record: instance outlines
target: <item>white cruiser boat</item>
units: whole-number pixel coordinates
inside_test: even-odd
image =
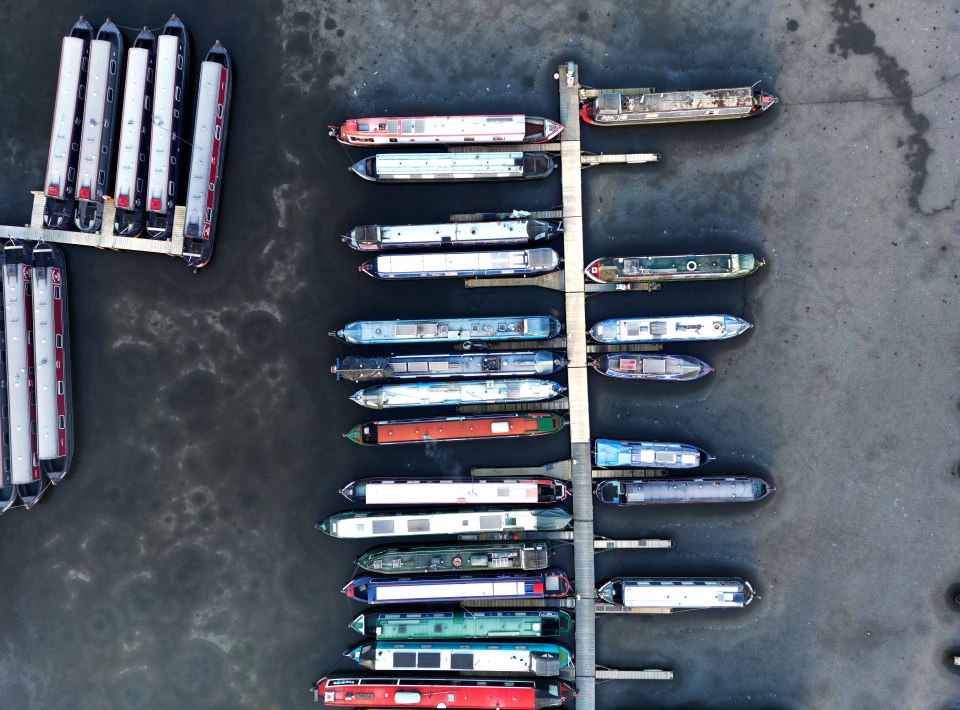
[[[590,330],[590,334],[596,341],[609,344],[670,341],[676,342],[687,341],[721,340],[737,336],[751,327],[750,323],[733,316],[719,314],[714,315],[672,316],[660,317],[608,319],[595,324]]]
[[[90,233],[98,231],[102,224],[104,195],[110,190],[109,179],[113,176],[111,172],[116,125],[117,107],[120,102],[119,87],[123,64],[123,37],[115,25],[108,19],[101,27],[89,48],[87,78],[80,144],[77,183],[77,206],[73,221],[79,230]]]
[[[352,395],[350,399],[360,405],[372,409],[381,409],[399,407],[441,406],[544,401],[559,395],[565,390],[557,382],[532,378],[506,378],[496,380],[382,384],[359,390]]]
[[[361,160],[351,166],[350,170],[365,180],[388,183],[523,180],[545,178],[551,174],[555,166],[554,158],[546,153],[461,153],[418,153],[378,154]]]
[[[556,137],[564,128],[561,124],[546,118],[514,114],[510,115],[439,116],[407,117],[379,117],[348,119],[338,126],[331,126],[329,135],[346,145],[377,146],[393,146],[435,144],[490,143],[536,143],[548,141]]]
[[[714,456],[695,446],[683,443],[647,441],[621,441],[605,439],[595,440],[594,455],[595,463],[598,467],[609,468],[694,468],[714,460]]]
[[[362,251],[391,251],[396,250],[533,244],[548,241],[556,237],[562,230],[559,222],[525,218],[513,218],[496,221],[416,225],[387,226],[371,225],[358,226],[342,237],[343,241],[354,249]]]
[[[505,316],[501,317],[476,317],[433,319],[356,321],[328,334],[351,344],[380,344],[413,343],[423,341],[457,342],[474,341],[539,340],[553,338],[559,335],[562,326],[559,320],[552,316]]]
[[[157,38],[145,27],[137,36],[133,45],[127,53],[115,181],[115,234],[126,237],[138,237],[143,230],[145,214],[145,201],[151,127],[154,73],[157,45]]]
[[[573,517],[560,507],[550,506],[536,509],[435,511],[378,512],[349,511],[332,515],[316,525],[317,529],[333,537],[346,538],[371,538],[416,535],[456,535],[470,533],[519,531],[553,531],[565,529]]]
[[[147,236],[154,239],[165,240],[171,239],[175,208],[181,183],[181,151],[183,122],[186,105],[186,89],[189,78],[189,42],[186,28],[174,14],[164,26],[158,41],[153,101],[153,109],[147,187]]]
[[[555,676],[572,661],[572,655],[569,650],[556,644],[538,643],[435,642],[402,642],[374,641],[357,647],[344,655],[366,668],[377,671],[411,671],[423,669],[445,672],[505,673],[519,673],[546,676]]]
[[[73,219],[76,193],[77,164],[79,153],[81,127],[85,95],[89,46],[94,37],[94,29],[84,18],[80,17],[73,26],[70,35],[63,39],[57,90],[44,187],[46,198],[44,210],[44,225],[49,229],[68,229]]]
[[[460,505],[547,504],[561,502],[569,496],[568,485],[558,480],[546,478],[514,479],[479,479],[467,480],[439,479],[381,478],[363,478],[351,482],[338,492],[349,500],[370,506],[391,505]]]
[[[602,585],[597,591],[598,597],[607,602],[633,609],[644,609],[654,613],[667,613],[695,609],[741,608],[749,605],[756,595],[749,582],[740,578],[647,578],[617,577]]]
[[[546,273],[556,270],[560,263],[559,255],[552,248],[538,248],[525,250],[482,252],[380,255],[359,266],[360,271],[374,277],[382,279],[456,278],[486,277],[510,275],[534,275]]]

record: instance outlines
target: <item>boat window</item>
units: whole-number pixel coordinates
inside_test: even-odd
[[[215,190],[215,186],[212,182],[208,184],[208,188],[211,192]]]
[[[217,108],[217,117],[222,119],[223,115],[223,105],[222,103],[218,103]]]
[[[174,118],[178,118],[180,117],[180,113],[178,109],[174,109],[173,114],[174,114]]]
[[[212,220],[212,208],[208,207],[205,212],[205,218],[208,223]]]
[[[68,181],[74,181],[75,177],[75,169],[72,167],[68,169]]]
[[[138,178],[137,180],[136,187],[136,191],[138,194],[142,193],[143,189],[143,182],[142,178]],[[141,155],[142,160],[144,156]]]
[[[58,428],[61,430],[65,430],[65,415],[59,415],[58,420]]]
[[[481,515],[479,519],[479,528],[485,530],[496,530],[501,528],[501,521],[502,519],[500,515]]]
[[[168,194],[172,196],[174,193],[175,189],[175,185],[173,181],[169,181],[168,186]]]
[[[411,533],[418,532],[430,532],[430,521],[426,519],[412,519],[407,522],[407,531]]]
[[[370,124],[366,122],[357,122],[357,132],[370,132]]]
[[[178,54],[177,59],[177,68],[179,69],[183,69],[183,54]],[[178,94],[179,92],[179,86],[178,88]]]
[[[57,383],[57,392],[58,396],[62,396],[64,393],[64,381],[62,380],[58,380]]]
[[[54,285],[53,291],[55,300],[61,300],[60,286],[58,285]],[[60,345],[57,346],[60,347]],[[60,337],[59,335],[58,338]]]
[[[62,349],[63,346],[62,341],[62,335],[57,333],[56,338],[56,343],[55,347],[58,349]]]
[[[82,59],[81,66],[81,70],[85,72],[86,70],[87,72],[87,64],[88,58],[89,57],[85,56]],[[81,91],[83,87],[81,85]]]
[[[220,140],[221,136],[221,126],[217,125],[215,129],[215,138],[216,140]]]
[[[175,86],[175,100],[179,102],[180,98],[181,90],[179,86]]]
[[[372,534],[392,534],[394,531],[394,520],[372,520]]]
[[[389,138],[389,142],[392,143],[397,143],[398,141],[398,139],[394,138]]]
[[[152,67],[148,67],[147,70],[146,74],[146,78],[147,82],[152,82],[153,80],[153,71]]]
[[[102,186],[104,184],[105,178],[105,173],[102,169],[98,173],[98,179],[97,184]],[[103,150],[106,150],[105,146]]]
[[[150,96],[146,95],[145,94],[143,104],[145,112],[150,110]]]
[[[106,100],[109,104],[113,102],[114,92],[112,87],[108,87],[106,93]]]

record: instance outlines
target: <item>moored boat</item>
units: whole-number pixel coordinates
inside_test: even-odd
[[[112,162],[117,123],[117,107],[120,102],[119,86],[123,70],[123,38],[117,27],[108,18],[89,45],[87,78],[81,131],[77,180],[77,206],[73,221],[79,230],[90,233],[98,231],[102,224],[104,197],[111,190]]]
[[[314,526],[319,530],[333,537],[362,539],[384,537],[436,535],[521,531],[553,531],[566,529],[573,517],[559,505],[534,509],[431,511],[370,512],[362,511],[347,511],[329,516]]]
[[[435,544],[377,547],[363,554],[356,561],[358,566],[369,571],[384,574],[438,573],[465,571],[541,570],[549,566],[551,556],[549,543],[544,541],[509,541],[505,542],[466,542],[450,544]]]
[[[338,126],[329,126],[329,135],[345,145],[378,146],[401,146],[405,145],[483,143],[538,143],[550,140],[557,136],[564,128],[561,124],[545,118],[520,114],[503,115],[433,116],[411,117],[377,117],[348,119]]]
[[[617,479],[602,481],[596,487],[596,497],[602,503],[621,506],[659,504],[704,503],[733,503],[759,501],[774,492],[774,487],[762,479],[751,476],[715,476],[713,477],[652,479]]]
[[[701,254],[669,256],[610,257],[593,260],[584,270],[585,275],[594,282],[619,284],[623,283],[713,280],[746,277],[765,263],[748,253],[727,254]]]
[[[16,485],[12,482],[10,463],[10,426],[9,415],[7,369],[7,359],[5,355],[0,358],[0,514],[4,513],[16,503],[17,497]],[[3,315],[3,303],[5,299],[0,299],[0,353],[6,353],[6,334],[5,319]],[[3,255],[0,249],[0,275],[3,270]],[[6,286],[0,282],[0,287]]]
[[[189,79],[189,43],[186,27],[174,14],[164,26],[158,41],[156,59],[156,72],[153,89],[151,138],[147,179],[146,233],[151,239],[166,240],[171,238],[176,204],[181,188],[182,177],[181,164],[182,131],[186,104],[186,90]]]
[[[446,379],[454,377],[513,377],[550,375],[563,368],[567,361],[558,354],[548,350],[473,353],[461,353],[414,355],[394,355],[379,357],[365,357],[349,356],[337,360],[331,370],[337,377],[356,382],[399,379]]]
[[[88,21],[81,16],[73,26],[69,35],[63,38],[56,96],[44,185],[45,202],[43,219],[46,229],[69,229],[73,219],[76,199],[77,164],[79,153],[90,41],[94,40],[94,30]]]
[[[328,334],[351,344],[381,344],[414,343],[423,341],[446,342],[526,340],[539,340],[552,338],[558,335],[561,329],[561,322],[553,316],[504,316],[498,317],[454,318],[440,319],[359,321],[350,323],[343,328]]]
[[[647,609],[655,613],[673,612],[696,609],[741,608],[750,604],[756,595],[751,585],[744,579],[731,577],[707,578],[658,578],[618,577],[607,582],[597,590],[598,597],[606,602],[634,609]]]
[[[201,64],[200,83],[195,110],[196,114],[185,210],[183,260],[196,271],[207,264],[212,256],[219,207],[230,103],[232,90],[232,62],[227,51],[217,39]]]
[[[31,274],[33,318],[33,342],[36,390],[35,399],[37,430],[37,456],[42,473],[55,485],[68,473],[73,451],[73,430],[72,393],[65,263],[62,251],[54,245],[39,241],[33,249]]]
[[[487,277],[509,275],[527,276],[548,273],[557,269],[560,264],[559,254],[550,247],[522,250],[483,252],[458,252],[418,254],[393,254],[381,255],[367,261],[358,267],[360,271],[372,277],[383,279],[453,278]]]
[[[726,89],[661,92],[632,92],[628,90],[604,92],[584,102],[581,107],[581,118],[587,123],[604,126],[650,124],[738,119],[759,115],[777,103],[777,98],[759,89],[758,82],[752,86]]]
[[[693,445],[671,442],[637,441],[621,441],[605,439],[596,439],[594,450],[594,458],[596,466],[606,468],[694,468],[714,460],[714,457],[705,451]]]
[[[418,443],[426,443],[434,441],[457,441],[538,436],[556,433],[566,426],[567,420],[559,415],[547,412],[526,412],[522,413],[493,414],[457,417],[369,421],[357,425],[345,433],[344,437],[360,445],[384,445]]]
[[[440,248],[535,244],[548,241],[556,237],[563,230],[557,221],[526,218],[513,218],[496,221],[416,225],[387,226],[371,225],[358,226],[342,237],[343,241],[354,249],[362,251],[385,251]]]
[[[520,479],[514,478],[461,480],[437,478],[428,479],[375,477],[360,479],[351,482],[339,491],[348,500],[367,505],[477,505],[514,503],[529,504],[546,504],[560,502],[569,497],[569,489],[563,481],[547,478],[536,478]]]
[[[438,708],[438,703],[451,710],[538,710],[561,705],[567,700],[576,696],[576,690],[564,682],[553,678],[519,679],[465,678],[449,678],[441,679],[405,676],[401,677],[338,677],[321,678],[312,689],[315,700],[322,699],[326,706],[368,708],[373,704],[378,708]]]
[[[363,575],[352,580],[340,590],[348,597],[372,605],[388,604],[452,602],[468,600],[505,600],[559,598],[567,596],[571,591],[571,586],[565,574],[560,569],[551,569],[541,572],[510,573],[493,575],[464,574],[460,575],[440,575],[409,577]]]
[[[517,673],[544,676],[557,676],[561,670],[573,661],[572,655],[569,650],[557,644],[537,643],[435,642],[408,642],[372,641],[361,645],[343,654],[365,668],[377,671],[412,671],[429,669],[434,672]]]
[[[154,74],[157,46],[157,39],[147,28],[143,28],[127,53],[118,148],[116,174],[114,182],[115,200],[115,234],[126,237],[138,237],[143,230],[145,215],[145,201],[151,131],[151,124]]]
[[[365,180],[384,183],[453,182],[511,180],[525,180],[546,178],[553,172],[555,165],[553,157],[546,153],[490,153],[469,154],[463,153],[419,153],[377,154],[361,160],[351,166],[350,170]]]
[[[349,626],[362,635],[370,634],[381,640],[407,640],[514,637],[519,638],[536,638],[557,636],[569,632],[573,627],[573,618],[563,610],[475,611],[459,611],[398,613],[372,611],[358,615]]]
[[[504,379],[413,383],[399,383],[376,385],[356,391],[349,399],[364,407],[376,409],[429,406],[450,406],[454,405],[529,402],[548,400],[561,394],[564,389],[557,382],[532,378],[508,378]]]
[[[596,372],[610,377],[628,379],[672,381],[690,381],[698,379],[712,372],[713,368],[698,358],[687,356],[646,353],[617,352],[603,354],[589,360]]]
[[[598,322],[588,332],[596,341],[609,344],[672,341],[695,341],[727,339],[738,335],[750,328],[751,324],[737,317],[720,314],[711,315],[669,316],[642,318],[630,318],[610,319]]]

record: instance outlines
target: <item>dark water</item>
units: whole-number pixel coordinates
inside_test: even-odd
[[[353,387],[333,381],[327,368],[344,349],[325,334],[352,319],[548,313],[562,316],[562,295],[533,289],[466,291],[459,283],[382,284],[355,271],[361,260],[337,236],[357,224],[442,221],[449,212],[552,208],[560,203],[559,177],[536,183],[424,187],[370,185],[346,172],[356,158],[326,136],[325,125],[351,115],[517,111],[556,117],[555,65],[578,60],[583,83],[612,86],[710,87],[763,81],[785,101],[758,121],[606,132],[585,128],[584,145],[590,150],[662,152],[659,165],[596,168],[585,174],[586,255],[751,250],[769,259],[761,273],[738,283],[668,287],[656,294],[603,294],[588,301],[588,322],[612,316],[728,312],[758,324],[745,336],[717,345],[676,347],[713,363],[718,372],[697,383],[633,385],[592,377],[591,420],[594,435],[688,440],[718,455],[709,472],[742,472],[767,476],[779,489],[767,502],[733,509],[597,510],[597,531],[611,537],[672,537],[675,550],[608,552],[597,557],[597,580],[618,574],[743,574],[764,598],[743,612],[600,620],[598,660],[608,666],[673,668],[675,682],[604,684],[597,707],[936,707],[958,702],[956,679],[942,664],[944,649],[960,641],[960,628],[943,595],[960,573],[955,545],[957,478],[956,273],[953,212],[933,212],[950,183],[948,163],[930,163],[928,191],[914,198],[917,155],[901,148],[917,126],[885,110],[874,59],[896,56],[921,90],[940,81],[923,66],[952,67],[947,56],[923,57],[909,49],[926,16],[880,54],[831,54],[835,17],[783,4],[615,3],[537,4],[276,1],[175,7],[158,3],[7,4],[1,7],[0,84],[7,108],[0,115],[5,164],[0,174],[0,222],[24,223],[45,165],[60,38],[79,13],[127,27],[160,26],[175,9],[191,31],[194,63],[217,38],[233,53],[236,75],[217,251],[210,266],[196,277],[174,259],[68,248],[78,449],[70,478],[32,512],[14,511],[0,522],[0,706],[14,708],[283,708],[309,705],[308,684],[330,670],[353,670],[339,654],[359,639],[345,625],[360,610],[339,594],[365,544],[326,539],[311,526],[346,505],[335,490],[359,475],[464,472],[471,466],[541,464],[568,456],[567,434],[536,440],[375,450],[349,445],[340,433],[370,415],[346,399]],[[929,139],[945,157],[955,154],[942,130],[949,117],[931,109]],[[895,23],[879,11],[865,18],[882,42]]]

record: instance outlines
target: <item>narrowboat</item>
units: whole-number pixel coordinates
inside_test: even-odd
[[[381,709],[400,708],[436,708],[440,706],[453,710],[538,710],[562,705],[566,700],[576,697],[575,688],[555,678],[518,679],[468,678],[448,678],[442,679],[406,676],[400,677],[338,677],[321,678],[312,689],[315,701],[323,700],[325,706],[369,708],[372,704]]]
[[[33,346],[35,363],[37,440],[37,455],[42,472],[54,485],[68,473],[73,451],[73,427],[66,274],[65,263],[62,251],[54,245],[39,241],[34,247],[32,257]]]
[[[414,343],[423,341],[446,342],[532,340],[550,339],[560,334],[561,322],[553,316],[499,317],[455,318],[441,319],[356,321],[328,334],[350,344],[381,344]]]
[[[458,417],[368,421],[357,425],[343,435],[347,439],[361,445],[385,445],[434,442],[439,441],[457,441],[538,436],[556,433],[566,426],[567,420],[560,415],[548,412],[527,412],[521,413],[490,414]]]
[[[110,181],[117,122],[117,107],[120,101],[119,85],[123,70],[124,44],[122,34],[108,18],[89,45],[86,91],[81,131],[77,180],[77,206],[73,221],[80,231],[92,233],[101,229],[105,194],[111,191]]]
[[[553,157],[546,153],[525,153],[521,152],[499,153],[421,153],[377,154],[356,162],[349,169],[363,179],[374,182],[387,183],[455,182],[543,179],[553,172],[555,165]]]
[[[694,468],[713,461],[714,457],[705,451],[693,445],[670,442],[636,441],[620,441],[604,439],[596,439],[594,453],[595,464],[599,467],[608,468]]]
[[[526,218],[516,218],[496,221],[394,226],[364,225],[355,228],[341,238],[353,249],[361,251],[384,251],[426,249],[442,249],[460,247],[481,247],[497,245],[524,245],[542,243],[553,239],[562,231],[561,222]]]
[[[17,487],[13,482],[11,477],[10,456],[10,429],[8,396],[7,366],[6,354],[6,335],[5,320],[3,316],[3,299],[0,299],[0,355],[0,372],[0,514],[4,513],[16,503],[17,497]],[[0,276],[3,269],[3,255],[0,249]]]
[[[594,260],[586,267],[584,272],[588,279],[598,283],[610,283],[615,284],[645,282],[692,281],[728,279],[746,277],[765,263],[748,253],[682,255],[676,256],[609,257]]]
[[[139,236],[144,229],[146,184],[148,176],[154,75],[157,47],[157,39],[145,26],[136,37],[133,46],[127,51],[116,174],[114,180],[115,202],[115,217],[114,230],[117,235],[131,238]]]
[[[763,479],[750,476],[717,476],[697,478],[642,479],[618,479],[601,481],[596,488],[596,497],[602,503],[621,506],[657,504],[701,503],[730,503],[758,501],[770,495],[775,489]]]
[[[636,93],[610,91],[602,93],[582,103],[581,118],[589,124],[603,126],[671,123],[738,119],[760,115],[777,103],[778,99],[758,88],[758,82],[752,86],[724,89],[666,92],[658,93],[654,92]]]
[[[678,342],[728,339],[738,335],[750,328],[751,324],[737,317],[719,314],[713,315],[671,316],[660,317],[609,319],[597,323],[588,331],[595,341],[610,344],[671,341]]]
[[[4,246],[3,286],[6,374],[6,388],[10,435],[9,444],[10,466],[10,480],[16,487],[18,497],[28,509],[38,502],[46,487],[37,455],[36,418],[36,388],[34,350],[31,346],[33,335],[33,312],[31,282],[32,274],[32,258],[23,241],[11,239]]]
[[[698,379],[712,372],[713,368],[700,359],[689,356],[641,353],[619,352],[603,354],[591,359],[590,363],[597,372],[609,377],[627,379],[671,381],[690,381]]]
[[[337,360],[330,371],[338,377],[358,383],[371,381],[401,379],[448,379],[454,377],[515,377],[552,375],[564,367],[568,362],[558,354],[548,350],[528,351],[412,355],[394,355],[379,357],[366,357],[348,356]]]
[[[567,612],[558,610],[489,611],[460,611],[400,613],[372,612],[358,615],[349,626],[363,636],[370,634],[381,640],[410,640],[513,637],[522,638],[536,638],[557,636],[569,632],[573,627],[573,619]]]
[[[89,46],[94,37],[94,29],[82,15],[73,26],[69,35],[63,38],[55,104],[44,186],[45,201],[43,221],[46,228],[62,230],[69,229],[73,219],[76,200],[77,164],[79,153],[87,73]]]
[[[347,511],[329,516],[314,527],[332,537],[360,539],[383,537],[434,535],[455,535],[471,533],[522,531],[554,531],[566,529],[573,517],[558,505],[534,509],[432,511],[371,512],[359,511]]]
[[[742,608],[749,605],[756,595],[749,582],[740,578],[648,578],[618,577],[607,582],[597,590],[598,597],[606,602],[634,609],[648,609],[654,613],[669,613],[694,609]]]
[[[147,182],[146,231],[149,238],[163,240],[171,239],[177,199],[181,191],[181,151],[189,75],[189,42],[186,27],[174,14],[164,26],[158,39],[156,59],[156,69],[153,89],[151,134]]]
[[[339,491],[349,501],[367,505],[440,505],[537,504],[547,504],[561,502],[570,495],[566,483],[555,479],[541,478],[518,479],[514,478],[458,480],[454,479],[418,479],[404,478],[396,479],[379,477],[359,479],[348,484]]]
[[[369,571],[384,574],[437,573],[454,572],[467,570],[471,571],[540,570],[548,567],[551,557],[550,543],[543,541],[509,541],[505,542],[466,542],[451,544],[437,544],[377,547],[363,554],[355,561],[358,566]]]
[[[185,210],[183,259],[195,272],[207,264],[212,256],[219,207],[228,121],[232,89],[232,62],[229,54],[217,39],[201,64],[200,85],[198,91],[189,176],[186,188],[187,193]]]
[[[404,577],[363,575],[352,580],[340,591],[348,597],[370,605],[387,604],[453,602],[469,600],[502,600],[559,598],[567,596],[571,590],[570,582],[560,569],[550,569],[543,572],[529,572],[518,574],[431,576]]]
[[[410,642],[370,641],[343,654],[365,668],[377,671],[415,671],[428,669],[434,672],[517,673],[541,676],[556,676],[573,661],[571,651],[559,645],[546,643],[432,642]]]
[[[552,248],[537,248],[533,249],[508,251],[380,255],[365,262],[358,267],[360,271],[372,277],[383,279],[457,278],[489,277],[506,275],[524,276],[548,273],[557,269],[560,264],[560,257]]]
[[[407,117],[377,117],[348,119],[338,126],[329,126],[329,135],[345,145],[377,146],[396,147],[406,145],[482,143],[537,143],[549,141],[557,136],[564,128],[561,124],[546,118],[524,115],[513,114],[505,115],[437,116]]]
[[[495,380],[476,380],[445,382],[402,383],[375,385],[355,392],[349,399],[364,407],[375,409],[409,407],[528,402],[548,400],[561,394],[565,390],[557,382],[532,378],[511,378]]]

